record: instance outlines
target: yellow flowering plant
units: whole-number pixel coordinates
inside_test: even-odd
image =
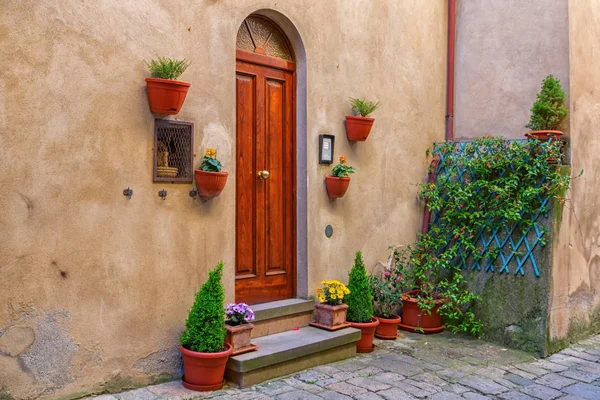
[[[331,305],[339,305],[344,303],[344,297],[350,293],[349,289],[342,283],[336,280],[323,280],[320,285],[317,289],[317,298],[320,303],[325,303]]]
[[[215,148],[207,148],[205,155],[201,160],[200,168],[199,169],[203,171],[214,172],[220,172],[222,168],[220,161],[216,157],[217,153]]]
[[[351,166],[347,165],[347,157],[343,156],[339,156],[339,164],[335,166],[332,170],[332,171],[331,175],[335,177],[348,177],[350,173],[351,174],[355,172],[355,168]]]

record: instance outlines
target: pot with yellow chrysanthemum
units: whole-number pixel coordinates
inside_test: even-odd
[[[221,172],[222,166],[220,162],[216,157],[217,153],[215,148],[207,148],[205,155],[201,160],[200,168],[195,170],[196,185],[200,196],[204,198],[211,198],[219,196],[224,188],[227,181],[228,173],[226,172]]]
[[[309,323],[313,326],[328,330],[336,330],[351,326],[346,321],[346,313],[348,306],[344,303],[344,299],[350,292],[344,284],[336,280],[323,280],[317,290],[317,298],[318,302],[315,306],[316,312],[316,316],[315,321]]]
[[[325,182],[328,195],[331,199],[340,198],[344,196],[348,188],[350,181],[349,175],[355,172],[355,168],[347,164],[347,159],[344,155],[339,158],[339,164],[333,168],[330,176],[326,176]]]

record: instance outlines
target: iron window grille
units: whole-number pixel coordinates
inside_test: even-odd
[[[187,122],[168,120],[156,119],[154,130],[153,169],[153,182],[191,183],[193,179],[193,123]]]

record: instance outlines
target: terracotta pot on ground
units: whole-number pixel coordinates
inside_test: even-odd
[[[224,382],[224,374],[227,361],[232,352],[233,348],[230,344],[225,343],[225,350],[215,353],[206,353],[196,352],[186,349],[182,346],[178,346],[183,358],[184,368],[184,376],[182,377],[183,385],[190,390],[203,391],[212,391],[221,389]]]
[[[365,117],[359,116],[346,116],[346,131],[348,140],[353,141],[365,141],[370,133],[372,127],[375,120],[374,118]]]
[[[333,199],[340,198],[344,196],[348,188],[350,181],[350,177],[340,177],[326,176],[325,181],[327,192],[329,197]]]
[[[393,340],[397,338],[397,334],[398,326],[401,321],[400,317],[396,315],[391,315],[389,318],[375,317],[379,322],[379,324],[376,329],[375,334],[377,338],[389,340]]]
[[[427,314],[418,307],[418,302],[415,297],[420,293],[417,290],[405,293],[402,296],[403,309],[402,307],[402,320],[399,325],[400,329],[413,332],[429,334],[442,332],[444,329],[441,316],[438,312],[439,307],[445,300],[435,300],[435,305],[431,310],[431,314]]]
[[[357,353],[369,353],[373,351],[374,347],[373,343],[375,331],[380,322],[377,318],[373,317],[370,322],[360,323],[350,322],[350,325],[353,327],[361,330],[361,339],[357,343]]]
[[[324,303],[315,303],[316,317],[315,321],[310,322],[310,325],[329,330],[336,330],[348,327],[350,324],[346,322],[346,314],[348,305],[344,304],[336,305],[331,305]]]
[[[225,343],[231,344],[233,348],[232,354],[235,355],[244,353],[248,351],[255,350],[258,346],[251,344],[251,333],[254,326],[253,324],[249,323],[233,326],[229,325],[226,323],[225,327],[227,331],[225,339]]]
[[[147,92],[150,108],[153,113],[164,114],[175,114],[179,113],[187,94],[189,88],[191,84],[187,82],[166,79],[156,78],[146,78],[147,86]]]
[[[224,188],[227,181],[228,173],[226,172],[212,172],[199,170],[195,170],[195,175],[196,183],[199,193],[200,197],[210,198],[219,196]]]

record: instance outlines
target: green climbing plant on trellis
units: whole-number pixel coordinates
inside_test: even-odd
[[[433,213],[431,228],[428,239],[445,259],[465,270],[480,270],[503,273],[525,274],[528,266],[536,276],[540,276],[540,269],[534,255],[534,248],[546,245],[547,229],[540,219],[546,217],[552,196],[564,203],[563,194],[570,186],[570,175],[562,173],[561,168],[551,162],[561,158],[561,144],[557,142],[542,142],[535,140],[524,140],[508,141],[501,138],[484,137],[471,142],[457,142],[435,143],[431,154],[440,159],[436,169],[436,183],[423,185],[421,195],[428,200],[427,206]]]

